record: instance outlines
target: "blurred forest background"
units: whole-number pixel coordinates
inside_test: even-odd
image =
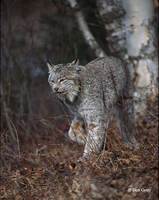
[[[93,58],[93,54],[87,46],[84,41],[80,31],[78,29],[71,9],[61,1],[49,1],[44,0],[36,1],[11,1],[7,0],[2,3],[2,30],[1,41],[2,45],[1,56],[1,74],[2,110],[2,116],[1,127],[4,131],[5,139],[8,143],[11,153],[14,147],[14,153],[17,154],[17,143],[20,136],[24,137],[37,135],[44,131],[39,129],[39,124],[43,123],[42,121],[44,118],[46,124],[48,119],[52,126],[56,124],[53,118],[56,116],[65,115],[59,103],[52,94],[47,81],[48,75],[48,70],[46,64],[46,58],[52,59],[54,63],[66,63],[72,61],[75,57],[79,58],[81,63],[84,64]],[[101,33],[101,28],[97,25],[98,29],[97,34]],[[91,10],[90,15],[95,15]],[[90,5],[94,6],[94,2]],[[89,7],[85,8],[89,11]],[[5,162],[7,161],[5,157]]]
[[[156,186],[157,174],[156,170],[157,140],[156,128],[157,120],[157,105],[150,105],[151,114],[138,125],[139,131],[139,135],[144,133],[143,137],[139,137],[140,142],[143,141],[143,149],[135,154],[129,150],[121,147],[120,138],[114,140],[108,139],[108,151],[103,155],[103,159],[98,164],[93,161],[89,173],[83,170],[83,166],[79,169],[74,162],[78,158],[81,153],[81,147],[69,142],[64,136],[64,132],[68,130],[69,119],[67,111],[59,102],[51,92],[47,81],[48,73],[46,65],[46,59],[51,58],[54,64],[71,62],[75,58],[79,58],[81,64],[85,64],[95,58],[95,54],[86,43],[75,19],[74,12],[70,7],[67,1],[59,0],[3,0],[1,3],[1,85],[0,83],[1,94],[1,186],[0,190],[2,199],[93,199],[157,199],[157,184]],[[79,3],[90,29],[97,41],[107,54],[110,54],[106,39],[106,32],[102,21],[97,10],[96,1],[88,0],[87,1],[81,0]],[[154,190],[149,193],[124,193],[128,186],[136,182],[136,187]],[[98,191],[96,183],[100,189],[102,183],[108,186],[102,191]],[[110,133],[116,137],[116,128],[111,128]],[[121,171],[125,166],[131,168],[128,173]],[[90,197],[85,196],[89,188]],[[156,0],[156,12],[158,8],[158,4]],[[132,171],[138,167],[138,172]],[[86,185],[80,186],[84,181]],[[80,172],[82,174],[80,180],[79,177]],[[150,154],[154,156],[148,158]],[[97,178],[92,180],[92,176]],[[143,167],[147,165],[147,169]]]

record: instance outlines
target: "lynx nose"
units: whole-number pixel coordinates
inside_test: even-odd
[[[58,87],[54,87],[55,92],[58,92]]]

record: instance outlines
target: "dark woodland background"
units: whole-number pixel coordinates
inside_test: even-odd
[[[150,105],[150,110],[153,115],[148,116],[138,125],[139,139],[142,144],[141,150],[135,153],[122,147],[120,138],[116,138],[116,127],[110,128],[110,135],[108,139],[108,150],[98,164],[94,160],[89,170],[79,169],[75,162],[82,152],[82,147],[76,145],[67,140],[64,133],[68,130],[69,118],[67,111],[59,102],[51,92],[47,81],[48,73],[46,61],[49,57],[55,64],[60,63],[66,63],[71,61],[75,58],[79,58],[81,64],[85,64],[96,57],[85,42],[76,22],[73,11],[68,5],[67,1],[59,0],[2,0],[1,5],[1,83],[0,85],[1,93],[1,186],[0,190],[2,199],[93,199],[157,199],[157,172],[156,157],[157,153],[156,114],[156,107]],[[87,1],[81,0],[79,2],[91,30],[102,47],[109,54],[105,37],[105,30],[96,8],[96,1],[88,0]],[[136,183],[135,188],[151,188],[151,192],[129,193],[126,192],[130,185]],[[95,186],[91,188],[86,186],[96,183],[99,188],[104,187],[103,191],[96,191]],[[122,171],[127,166],[130,170]],[[86,185],[80,185],[84,182]],[[104,186],[100,186],[103,182]]]
[[[46,61],[49,57],[54,63],[67,63],[78,57],[80,60],[81,64],[85,64],[95,57],[89,48],[85,43],[83,37],[78,29],[74,16],[74,14],[67,4],[60,1],[51,1],[47,0],[33,1],[11,1],[7,0],[2,3],[2,33],[1,37],[2,47],[1,55],[2,75],[3,105],[5,103],[3,107],[3,116],[2,125],[7,126],[6,113],[11,121],[14,119],[14,123],[21,123],[20,120],[24,120],[26,124],[27,122],[36,123],[33,121],[37,118],[49,117],[53,115],[61,114],[62,112],[58,103],[52,96],[51,91],[47,82],[48,70],[47,71]],[[96,22],[98,16],[94,7],[96,2],[90,1],[83,5],[88,16],[88,20],[93,31],[98,37],[100,40],[102,33],[102,26]],[[5,114],[5,106],[7,110]]]
[[[46,65],[46,61],[49,57],[54,63],[67,63],[78,57],[83,65],[93,58],[93,55],[85,43],[75,21],[74,14],[68,6],[60,1],[51,1],[47,0],[33,1],[21,1],[4,1],[2,4],[2,36],[1,34],[2,49],[1,53],[2,58],[1,62],[2,82],[1,88],[2,92],[2,120],[1,124],[4,129],[8,128],[8,134],[16,140],[15,131],[13,126],[21,126],[25,126],[23,135],[32,135],[39,134],[40,130],[36,129],[36,133],[32,133],[32,128],[39,125],[39,120],[51,118],[65,114],[62,107],[51,93],[47,80],[48,74],[48,70]],[[50,123],[55,124],[54,120],[50,119]],[[89,13],[92,15],[96,13]]]
[[[39,135],[42,131],[38,128],[41,123],[43,124],[43,120],[51,126],[57,125],[58,121],[62,120],[63,125],[64,123],[64,115],[67,115],[67,112],[52,93],[47,81],[48,75],[48,70],[46,64],[47,59],[51,59],[54,64],[71,62],[74,58],[79,58],[81,64],[85,64],[96,57],[91,50],[86,44],[75,20],[74,13],[68,5],[66,1],[53,1],[49,0],[31,1],[25,1],[21,0],[17,1],[11,1],[7,0],[2,2],[2,19],[1,24],[2,28],[1,41],[2,46],[1,53],[1,72],[2,114],[2,118],[1,125],[2,129],[7,130],[8,140],[11,140],[11,150],[14,146],[14,151],[17,149],[17,144],[14,145],[12,140],[17,141],[16,130],[18,128],[23,130],[18,132],[18,137],[23,137]],[[98,39],[101,44],[105,44],[104,37],[102,34],[104,30],[98,19],[98,14],[95,8],[95,1],[82,2],[81,0],[81,5],[85,11],[87,19],[91,29]],[[60,125],[63,129],[65,126]]]

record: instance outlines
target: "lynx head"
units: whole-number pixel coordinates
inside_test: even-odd
[[[49,71],[49,76],[48,81],[52,89],[52,90],[60,99],[67,100],[72,104],[80,91],[80,86],[79,67],[79,63],[77,59],[71,63],[65,64],[61,64],[55,65],[48,63],[47,64]]]

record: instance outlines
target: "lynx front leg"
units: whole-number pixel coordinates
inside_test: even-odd
[[[86,139],[86,135],[84,127],[84,124],[82,120],[75,118],[72,122],[69,130],[68,133],[69,138],[73,141],[78,143],[79,144],[85,144]]]
[[[105,140],[106,134],[106,124],[108,125],[108,122],[106,123],[105,120],[98,120],[100,121],[95,120],[93,121],[88,121],[87,124],[87,135],[86,144],[84,149],[83,158],[87,158],[93,153],[97,154],[101,152],[103,148]]]

